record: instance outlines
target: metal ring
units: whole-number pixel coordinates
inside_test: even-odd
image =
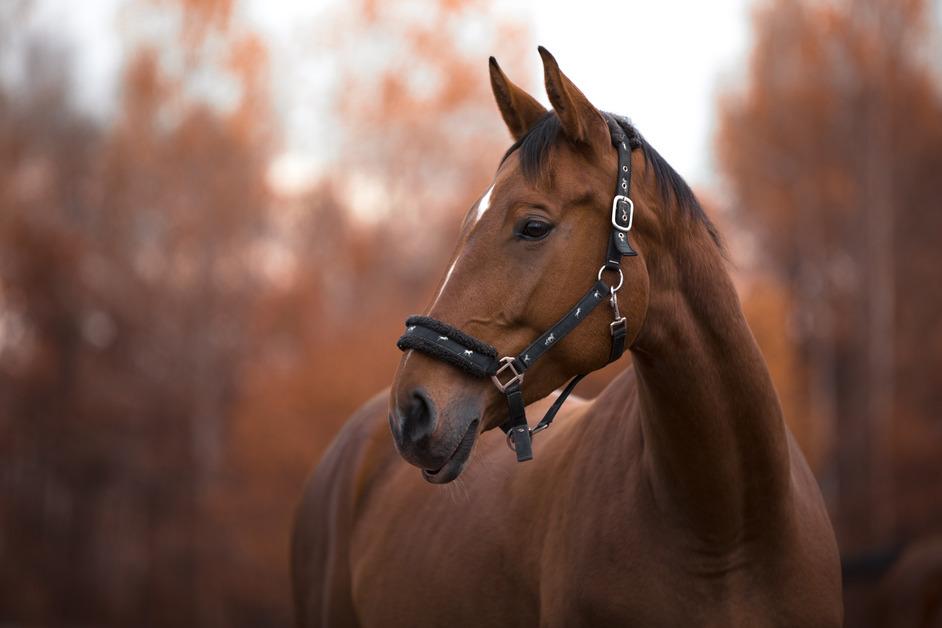
[[[619,267],[612,269],[605,265],[600,268],[597,278],[600,282],[603,274],[607,269],[613,272],[617,271],[619,276],[618,284],[614,287],[610,287],[611,292],[617,292],[622,287],[624,280],[624,275],[622,269]]]
[[[506,434],[506,442],[508,446],[512,451],[517,452],[513,443],[512,435],[514,431],[521,431],[525,428],[530,434],[532,437],[533,431],[527,426],[518,426],[509,430]]]

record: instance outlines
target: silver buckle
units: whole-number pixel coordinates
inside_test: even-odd
[[[626,324],[626,318],[620,313],[617,296],[615,287],[611,291],[610,304],[613,310],[613,315],[614,319],[612,323],[610,323],[610,332],[613,337],[618,326]]]
[[[612,207],[611,223],[615,229],[623,232],[627,232],[631,230],[633,222],[633,216],[634,208],[633,201],[628,197],[624,195],[616,195],[613,200]],[[621,226],[616,219],[619,201],[623,201],[628,204],[627,215],[627,227]]]
[[[524,373],[518,372],[514,365],[514,357],[507,356],[500,359],[500,363],[502,364],[491,378],[493,382],[500,392],[503,393],[512,385],[523,381]],[[508,370],[512,375],[511,379],[505,382],[501,382],[500,378],[501,374]]]

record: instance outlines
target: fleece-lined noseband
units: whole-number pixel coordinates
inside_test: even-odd
[[[638,140],[627,136],[616,120],[606,114],[612,141],[618,153],[618,183],[612,203],[611,230],[605,261],[599,270],[596,283],[562,318],[517,355],[498,358],[498,351],[490,345],[441,321],[425,316],[411,316],[406,321],[406,330],[396,344],[400,350],[416,350],[462,370],[475,377],[490,377],[497,388],[507,398],[509,417],[500,427],[507,435],[508,444],[516,453],[518,462],[532,459],[532,436],[549,427],[564,402],[576,386],[588,373],[578,375],[572,379],[539,423],[532,429],[528,426],[523,398],[522,385],[526,370],[547,351],[578,326],[601,301],[608,297],[614,319],[610,326],[612,341],[609,362],[616,360],[624,353],[628,325],[618,308],[617,294],[623,283],[623,274],[620,265],[622,257],[638,255],[628,242],[628,233],[632,227],[634,207],[630,197],[631,169],[631,149],[637,147]],[[611,286],[601,279],[607,270],[616,274],[619,282]]]

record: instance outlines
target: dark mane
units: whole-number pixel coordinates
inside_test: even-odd
[[[675,170],[637,130],[626,117],[606,113],[605,115],[616,122],[625,133],[633,149],[640,148],[647,164],[652,168],[656,181],[659,194],[667,206],[673,202],[692,219],[705,227],[716,245],[722,249],[721,241],[717,230],[706,214],[691,188]],[[512,153],[519,150],[521,166],[524,175],[529,181],[538,178],[544,171],[550,150],[558,138],[560,131],[559,119],[554,112],[550,111],[543,116],[517,141],[510,147],[503,157],[501,163]]]

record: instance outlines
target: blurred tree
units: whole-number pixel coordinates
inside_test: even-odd
[[[339,59],[336,71],[339,78],[334,96],[335,114],[341,126],[337,158],[332,176],[340,191],[355,204],[355,216],[369,224],[381,223],[390,240],[401,239],[397,256],[386,263],[416,265],[421,275],[432,261],[449,254],[457,231],[457,220],[490,183],[499,159],[511,141],[492,100],[486,56],[495,54],[519,82],[532,75],[527,59],[533,56],[527,29],[515,21],[495,18],[491,0],[442,0],[421,5],[355,0],[338,13],[326,40]],[[416,237],[429,232],[446,236],[442,238]]]
[[[735,199],[735,216],[756,236],[763,268],[788,290],[789,332],[796,337],[804,415],[831,425],[810,433],[833,434],[832,462],[821,474],[843,551],[853,552],[888,544],[938,525],[942,518],[942,468],[936,463],[942,438],[938,415],[942,399],[935,375],[942,366],[942,328],[938,316],[942,296],[932,289],[942,259],[935,239],[942,230],[942,216],[933,174],[942,166],[942,109],[929,7],[922,0],[843,0],[835,2],[803,0],[770,2],[756,13],[756,44],[745,90],[724,97],[717,138],[718,157]]]
[[[264,178],[268,160],[264,96],[257,94],[265,56],[251,37],[232,36],[224,69],[241,88],[241,98],[229,112],[210,107],[185,93],[185,82],[165,74],[155,48],[141,47],[127,66],[119,115],[108,128],[97,128],[70,108],[65,54],[32,42],[22,58],[24,82],[0,93],[0,444],[0,507],[3,513],[0,621],[109,625],[228,625],[221,593],[212,586],[232,549],[223,545],[210,509],[220,470],[250,301],[258,287],[247,251],[257,238],[267,211],[268,193]]]

